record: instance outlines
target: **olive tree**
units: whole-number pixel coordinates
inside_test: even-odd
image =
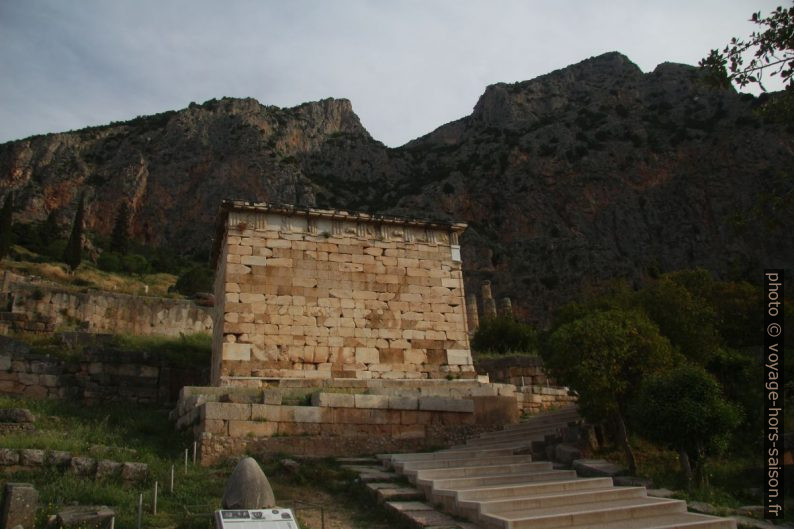
[[[558,327],[549,338],[544,354],[544,364],[554,378],[579,393],[579,408],[583,416],[593,421],[611,420],[616,425],[618,440],[624,451],[629,472],[636,473],[636,463],[628,438],[626,423],[626,413],[630,402],[644,379],[648,376],[673,365],[677,358],[667,339],[661,336],[656,325],[641,311],[626,309],[613,309],[593,312]]]
[[[727,436],[740,422],[741,414],[738,407],[725,399],[720,386],[716,379],[701,367],[689,364],[684,364],[672,370],[651,376],[646,380],[630,408],[632,423],[640,434],[653,442],[664,444],[678,451],[682,475],[688,485],[707,485],[704,464],[707,456],[720,450]]]

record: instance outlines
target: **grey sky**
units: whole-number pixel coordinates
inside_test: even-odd
[[[346,97],[374,138],[395,147],[469,113],[487,84],[526,80],[613,49],[625,54],[646,72],[665,60],[694,64],[712,48],[724,46],[732,36],[747,36],[755,27],[748,20],[752,11],[770,12],[781,1],[711,0],[510,1],[294,0],[290,1],[218,0],[0,0],[0,142],[36,134],[81,128],[184,107],[216,97],[254,97],[265,105],[290,106],[327,97]]]

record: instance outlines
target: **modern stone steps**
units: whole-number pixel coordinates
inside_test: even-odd
[[[527,496],[548,494],[558,492],[589,490],[613,487],[612,478],[577,478],[572,480],[556,481],[526,484],[486,487],[454,491],[455,498],[460,501],[467,501],[476,500],[485,501],[497,499],[518,498]],[[435,492],[445,492],[440,489]]]
[[[584,503],[542,508],[520,509],[493,514],[484,513],[480,515],[479,522],[487,527],[502,529],[547,529],[577,525],[606,524],[621,520],[658,516],[686,512],[686,503],[680,500],[673,500],[661,498],[642,497],[591,503]]]
[[[507,448],[498,448],[494,449],[465,447],[459,450],[444,450],[436,452],[407,453],[401,454],[378,454],[376,457],[385,464],[390,465],[397,463],[411,461],[424,461],[448,458],[474,457],[487,457],[503,455],[514,455],[513,449]],[[465,456],[460,454],[465,453]]]
[[[620,520],[614,520],[603,523],[589,523],[569,526],[565,529],[736,529],[736,525],[734,520],[683,512],[672,514]]]
[[[508,439],[502,440],[497,438],[486,440],[474,440],[470,441],[465,445],[454,446],[451,451],[460,450],[483,449],[507,449],[515,451],[525,449],[531,447],[533,441],[539,441],[544,439],[545,434],[540,434],[536,435],[531,435],[523,436],[517,439]]]
[[[587,503],[604,502],[647,497],[645,487],[611,487],[596,490],[568,491],[562,493],[533,495],[518,498],[484,501],[459,501],[458,503],[462,509],[477,509],[481,514],[494,514],[524,511],[530,509],[540,509],[566,506]]]
[[[425,469],[413,471],[404,471],[403,473],[410,481],[472,477],[484,477],[496,475],[504,475],[519,474],[523,475],[543,471],[553,470],[553,465],[549,462],[530,462],[528,463],[510,463],[498,465],[492,465],[488,463],[484,463],[478,466],[467,466],[450,468],[430,469]]]
[[[552,423],[529,424],[521,428],[517,428],[505,429],[497,431],[483,433],[476,438],[480,440],[509,437],[513,436],[530,434],[540,432],[558,431],[561,426],[565,426],[567,423],[564,424]],[[568,422],[573,422],[576,419],[572,419]]]
[[[380,455],[382,461],[413,481],[430,502],[458,519],[464,518],[484,529],[596,529],[736,529],[735,520],[686,513],[686,502],[648,496],[644,487],[615,487],[610,477],[580,478],[572,470],[556,470],[548,462],[532,462],[529,456],[509,455],[531,446],[532,440],[541,440],[547,433],[556,433],[570,422],[578,420],[575,408],[568,408],[531,419],[527,422],[473,438],[464,445],[432,454]]]
[[[548,424],[564,425],[571,421],[575,421],[580,419],[576,406],[570,406],[568,407],[534,416],[524,421],[515,424],[505,425],[502,431],[510,431],[523,429],[537,425]]]
[[[467,457],[463,458],[459,455],[453,455],[454,458],[445,459],[441,458],[433,460],[399,462],[393,464],[394,469],[406,473],[419,470],[475,466],[483,465],[485,460],[489,464],[528,463],[532,461],[532,457],[528,455],[514,455],[494,456],[486,459]]]
[[[527,474],[510,474],[456,478],[434,479],[418,479],[416,484],[424,490],[431,490],[436,488],[457,490],[499,485],[526,483],[557,480],[571,479],[576,477],[576,472],[571,470],[549,470],[551,471],[538,472]]]
[[[505,444],[512,441],[541,440],[547,435],[559,433],[559,428],[552,425],[536,426],[530,429],[520,430],[513,430],[490,434],[484,434],[477,438],[468,440],[464,446],[471,447],[499,444]]]
[[[505,458],[512,458],[519,457],[514,454],[513,449],[509,449],[486,450],[467,450],[445,451],[436,452],[431,455],[434,457],[425,457],[418,459],[411,459],[384,461],[385,466],[390,466],[396,470],[409,469],[432,468],[441,468],[440,465],[453,464],[453,462],[464,462],[488,460],[507,460]]]

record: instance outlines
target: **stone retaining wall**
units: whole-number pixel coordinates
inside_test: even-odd
[[[505,356],[483,358],[475,356],[474,365],[477,373],[483,375],[487,374],[491,381],[514,385],[518,387],[525,386],[551,386],[555,385],[554,381],[547,376],[543,368],[543,362],[540,357],[521,355],[503,355]]]
[[[0,295],[0,334],[13,330],[33,332],[51,332],[58,326],[78,327],[83,330],[98,333],[175,336],[199,332],[212,333],[212,309],[200,306],[189,300],[183,300],[130,295],[88,290],[78,292],[61,288],[54,284],[46,282],[28,282],[18,275],[4,272],[3,289]]]
[[[46,466],[53,467],[82,476],[104,479],[119,478],[128,482],[144,481],[148,473],[148,465],[144,463],[128,462],[121,462],[105,459],[98,459],[73,455],[69,452],[37,449],[16,449],[0,448],[0,467],[4,471],[18,470],[20,468],[30,468]]]
[[[501,357],[475,358],[474,364],[478,374],[488,376],[490,380],[505,384],[511,384],[516,386],[516,399],[520,411],[527,414],[534,414],[575,403],[577,399],[567,388],[554,385],[554,380],[546,375],[541,358],[523,355],[506,355]]]
[[[517,404],[520,411],[527,414],[536,414],[541,412],[566,406],[576,403],[577,397],[571,394],[568,388],[532,386],[526,386],[522,388],[517,388],[516,393]]]
[[[496,428],[517,421],[518,411],[513,387],[468,381],[434,381],[399,384],[395,381],[336,379],[309,385],[300,380],[282,380],[268,388],[184,388],[177,407],[172,414],[178,428],[191,428],[200,445],[203,464],[210,464],[222,457],[250,451],[273,453],[280,451],[309,455],[347,455],[369,453],[385,450],[419,449],[446,445],[464,440],[467,435]]]
[[[33,353],[28,345],[0,335],[0,394],[40,398],[70,398],[86,402],[127,401],[146,403],[166,403],[176,401],[181,388],[185,385],[208,382],[209,369],[175,367],[164,359],[142,352],[134,352],[86,348],[74,357],[65,358]]]

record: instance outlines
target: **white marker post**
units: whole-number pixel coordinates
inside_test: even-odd
[[[186,476],[188,472],[188,453],[189,451],[186,447],[184,457],[184,472]]]
[[[142,492],[139,496],[137,512],[137,529],[141,529],[142,521],[142,511],[143,499],[143,495]]]
[[[158,490],[158,483],[159,482],[155,481],[154,486],[153,503],[152,510],[152,514],[155,515],[157,514],[157,510]]]
[[[171,467],[170,480],[170,493],[173,494],[174,490],[174,481],[175,467],[172,463]]]
[[[192,460],[194,466],[196,464],[197,454],[197,443],[195,440],[193,443],[193,449]]]

